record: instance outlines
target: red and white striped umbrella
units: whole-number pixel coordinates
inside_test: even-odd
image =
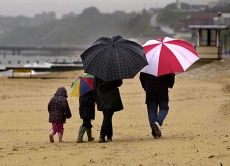
[[[187,42],[182,40],[174,39],[168,37],[164,37],[156,40],[150,40],[146,42],[143,46],[146,57],[149,64],[149,65],[145,66],[141,71],[142,72],[150,74],[157,76],[160,76],[166,74],[178,72],[183,72],[190,67],[193,63],[199,59],[198,55],[193,45]]]

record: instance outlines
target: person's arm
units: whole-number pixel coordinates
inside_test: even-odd
[[[65,114],[67,119],[71,118],[72,116],[71,111],[69,107],[68,100],[66,99],[65,105],[64,110],[65,108]]]
[[[82,101],[80,101],[82,105],[89,106],[94,104],[93,91],[89,91],[91,92],[88,92],[82,96],[80,96],[81,100]]]
[[[141,83],[143,89],[145,90],[145,74],[141,72],[140,73],[139,79]]]
[[[172,89],[174,85],[175,81],[175,74],[174,73],[170,73],[169,75],[168,73],[168,87]]]
[[[97,92],[98,80],[95,76],[94,78],[94,82],[93,93],[93,98],[96,103],[97,101]]]

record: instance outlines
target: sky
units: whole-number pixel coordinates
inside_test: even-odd
[[[56,17],[61,18],[63,14],[67,14],[71,12],[76,13],[74,14],[79,14],[85,9],[93,6],[97,8],[100,12],[105,13],[112,13],[115,11],[119,10],[127,12],[127,13],[135,11],[137,12],[144,9],[148,9],[154,7],[164,7],[168,4],[177,2],[174,0],[0,0],[0,15],[5,16],[16,16],[21,15],[29,17],[34,17],[35,14],[39,14],[43,12],[56,12]],[[194,4],[207,4],[210,2],[216,2],[219,0],[180,0],[180,2],[185,2],[189,4],[193,3]]]

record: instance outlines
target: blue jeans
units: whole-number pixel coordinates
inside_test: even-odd
[[[152,130],[152,135],[155,136],[156,136],[155,132],[152,126],[154,122],[158,122],[161,127],[163,124],[163,122],[166,117],[168,113],[169,108],[168,103],[168,101],[151,101],[147,103],[147,107],[148,113],[149,123]],[[159,110],[158,112],[158,108],[159,106]]]

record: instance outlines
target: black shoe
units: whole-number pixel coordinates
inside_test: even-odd
[[[100,136],[98,143],[105,143],[108,142],[104,139],[106,138],[101,138]]]
[[[107,142],[111,142],[112,140],[112,138],[107,138]]]

